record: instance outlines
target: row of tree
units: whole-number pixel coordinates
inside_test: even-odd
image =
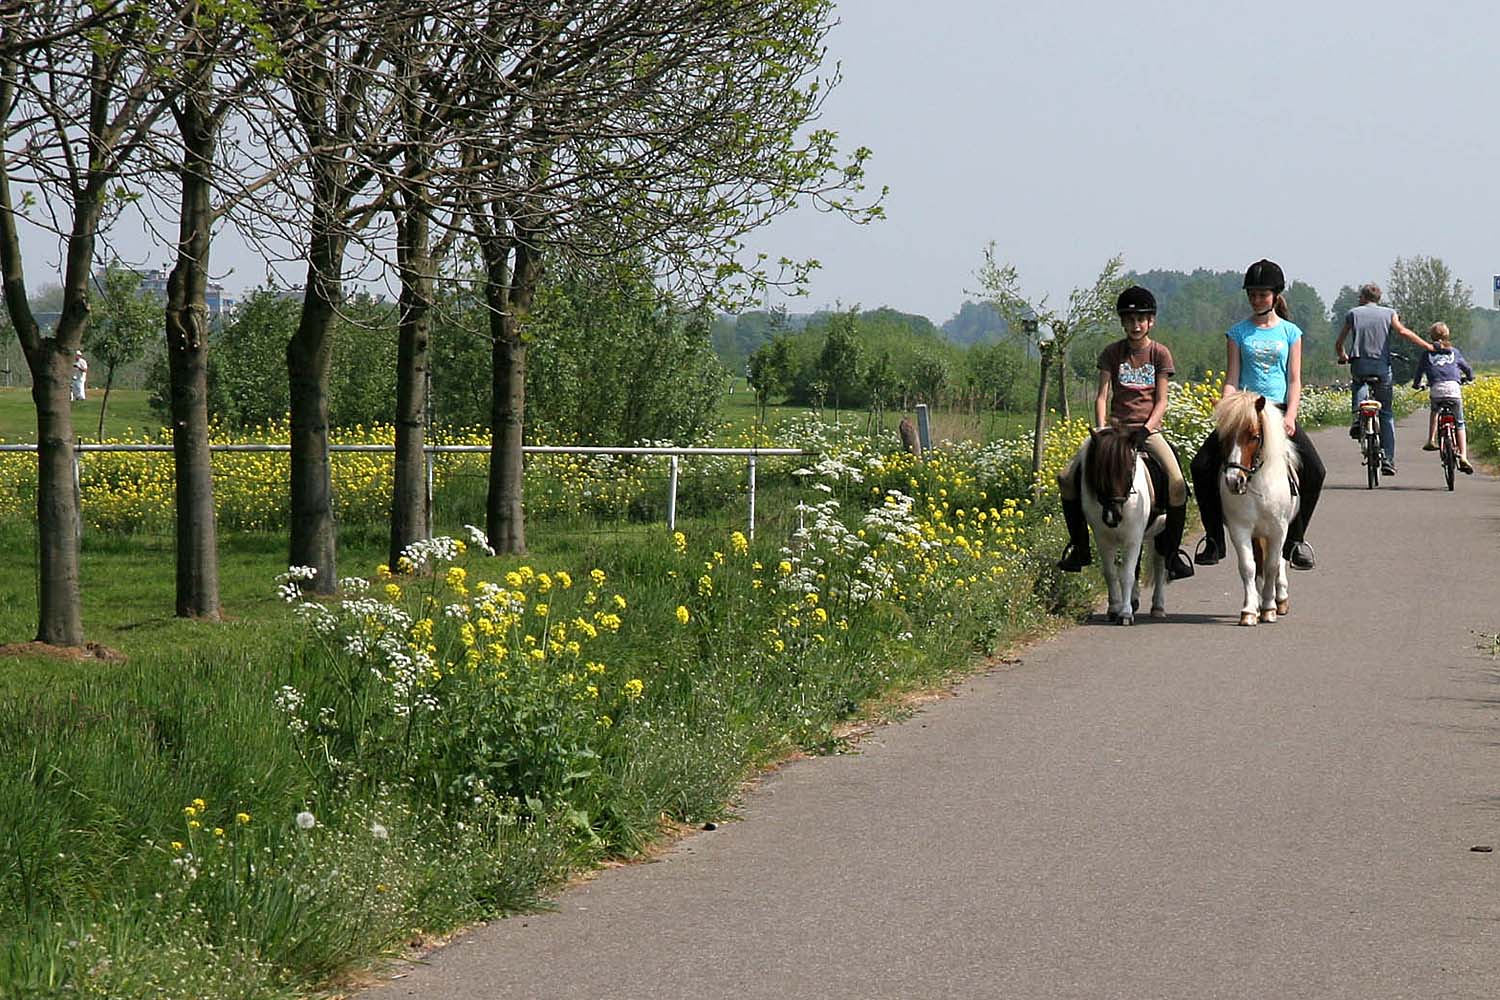
[[[532,358],[525,372],[525,416],[528,441],[608,445],[664,440],[693,441],[711,428],[730,376],[709,346],[707,308],[686,309],[658,290],[644,266],[626,263],[590,276],[547,280],[540,286],[528,326]],[[278,289],[260,289],[248,295],[216,334],[207,372],[207,407],[212,421],[229,428],[250,428],[285,419],[290,403],[283,354],[299,320],[300,299]],[[343,427],[389,423],[398,380],[396,347],[400,316],[397,305],[362,293],[346,301],[334,332],[336,347],[330,362],[327,402],[330,426]],[[428,428],[469,429],[486,426],[491,412],[490,343],[485,305],[459,289],[440,290],[430,329]],[[169,380],[164,357],[158,353],[146,374],[153,408],[167,417]]]
[[[423,536],[426,520],[422,446],[432,317],[440,288],[456,287],[481,308],[489,358],[474,377],[489,380],[492,446],[485,530],[500,551],[524,549],[521,464],[527,360],[533,312],[545,267],[583,276],[634,252],[679,286],[755,293],[772,279],[798,280],[811,264],[741,259],[742,235],[808,199],[861,220],[878,213],[878,205],[857,205],[867,150],[840,157],[834,133],[809,127],[836,78],[819,73],[833,0],[347,0],[211,3],[206,0],[30,0],[0,4],[0,267],[6,307],[30,369],[38,424],[39,640],[65,645],[83,642],[67,366],[90,326],[90,282],[112,223],[131,210],[143,213],[173,257],[164,316],[176,474],[177,614],[214,618],[220,613],[208,441],[210,326],[205,301],[212,235],[229,220],[272,255],[284,254],[306,265],[304,293],[284,354],[292,448],[290,562],[315,568],[318,591],[337,587],[336,542],[327,457],[329,373],[352,258],[386,266],[399,284],[396,380],[397,473],[391,513],[392,553]],[[62,315],[46,337],[28,303],[22,230],[31,225],[53,232],[63,248]]]

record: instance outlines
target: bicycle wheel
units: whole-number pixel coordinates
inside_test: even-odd
[[[1380,466],[1382,454],[1378,436],[1372,435],[1365,435],[1365,462],[1367,470],[1367,489],[1373,489],[1379,485]]]
[[[1445,429],[1441,437],[1440,450],[1446,486],[1449,491],[1453,491],[1455,487],[1456,457],[1456,452],[1451,432]]]

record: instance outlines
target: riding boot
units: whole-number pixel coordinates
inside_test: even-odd
[[[1165,561],[1169,580],[1176,580],[1194,576],[1194,571],[1192,562],[1184,551],[1180,548],[1186,520],[1186,505],[1167,507],[1163,529],[1156,539],[1156,550]]]
[[[1058,564],[1058,568],[1066,572],[1077,572],[1091,564],[1090,535],[1080,499],[1061,498],[1061,505],[1070,540]]]

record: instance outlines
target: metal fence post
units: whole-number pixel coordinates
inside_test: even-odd
[[[73,478],[75,521],[75,540],[81,541],[83,523],[82,514],[81,481],[81,451],[75,446],[73,456]]]
[[[425,509],[426,515],[426,537],[431,538],[433,530],[433,507],[435,454],[431,447],[424,448],[426,483]]]
[[[749,501],[748,524],[748,539],[753,540],[755,536],[756,486],[756,478],[757,458],[753,454],[748,457],[748,485]]]
[[[667,512],[669,530],[676,531],[676,507],[679,470],[679,457],[675,454],[670,456],[669,490]]]

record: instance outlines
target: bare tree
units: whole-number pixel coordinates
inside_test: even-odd
[[[38,477],[37,516],[39,543],[38,640],[57,645],[80,645],[83,640],[79,586],[78,501],[73,472],[74,433],[69,409],[68,365],[89,324],[89,289],[97,239],[119,207],[118,188],[133,157],[149,142],[152,128],[166,111],[149,53],[172,55],[173,41],[158,34],[161,22],[135,3],[121,9],[119,17],[93,22],[87,34],[79,30],[79,17],[92,9],[59,0],[33,0],[17,11],[5,10],[0,60],[0,118],[4,131],[0,152],[0,263],[6,306],[30,367],[38,424]],[[54,335],[43,337],[27,298],[19,228],[29,222],[56,233],[64,246],[63,306]]]
[[[776,275],[764,256],[743,261],[740,239],[804,199],[863,220],[879,214],[878,205],[856,206],[867,150],[839,163],[833,133],[811,127],[835,78],[817,76],[833,11],[830,0],[575,0],[565,3],[493,3],[470,23],[470,50],[486,54],[466,99],[476,127],[458,140],[473,148],[474,168],[460,176],[484,273],[484,296],[491,314],[493,411],[487,531],[496,550],[518,552],[525,549],[522,476],[527,321],[545,260],[574,268],[636,249],[658,262],[663,280],[752,294],[773,280],[800,281],[812,263],[783,260]]]
[[[307,273],[299,325],[287,345],[290,416],[290,563],[315,568],[314,590],[329,594],[337,588],[337,544],[328,448],[328,376],[333,344],[333,328],[344,299],[346,257],[352,241],[389,204],[390,166],[400,151],[391,129],[399,111],[385,79],[390,22],[386,5],[337,2],[311,5],[291,0],[265,4],[265,18],[276,48],[283,56],[279,74],[262,92],[265,113],[253,122],[264,156],[280,162],[279,206],[263,198],[256,205],[259,225],[279,231],[298,248]]]
[[[984,251],[984,262],[978,274],[981,288],[978,292],[1005,320],[1009,329],[1029,331],[1036,338],[1041,361],[1035,417],[1032,465],[1033,487],[1039,494],[1042,484],[1037,480],[1045,450],[1046,421],[1049,371],[1055,363],[1060,370],[1067,368],[1067,351],[1075,337],[1107,329],[1113,321],[1115,300],[1125,283],[1122,256],[1116,255],[1107,261],[1092,286],[1071,290],[1066,309],[1048,308],[1046,296],[1029,300],[1021,289],[1019,274],[1014,265],[999,261],[992,242]],[[1066,384],[1059,374],[1059,386],[1066,399]]]
[[[168,278],[165,326],[170,388],[169,400],[173,437],[176,534],[176,615],[217,620],[220,615],[216,520],[207,404],[210,319],[206,298],[213,230],[232,206],[270,178],[218,170],[225,119],[243,110],[246,93],[272,67],[255,43],[264,26],[250,18],[251,8],[228,12],[201,0],[185,0],[177,16],[178,59],[161,67],[164,90],[177,130],[161,148],[162,171],[175,178],[179,195],[174,264]]]

